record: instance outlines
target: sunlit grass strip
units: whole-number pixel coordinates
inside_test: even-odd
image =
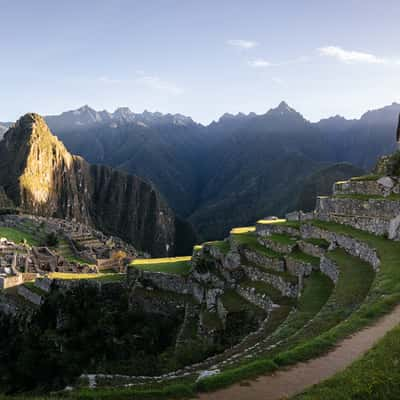
[[[135,268],[147,271],[159,272],[171,274],[184,275],[188,273],[190,269],[191,265],[191,256],[184,256],[180,257],[159,258],[151,259],[137,259],[133,261],[130,265],[131,268]]]
[[[233,228],[230,232],[230,234],[242,234],[251,232],[255,232],[256,228],[253,226],[250,226],[246,227],[241,227]]]
[[[48,274],[48,277],[52,279],[69,280],[78,280],[99,279],[120,279],[125,276],[125,274],[115,273],[67,273],[57,272],[53,272]]]
[[[266,224],[264,225],[271,224],[275,224],[284,223],[288,221],[285,219],[270,219],[272,220],[266,219],[262,219],[257,221],[257,224]]]
[[[143,265],[158,264],[162,263],[163,264],[168,263],[172,263],[184,261],[190,261],[192,257],[190,256],[181,256],[179,257],[174,257],[158,258],[140,259],[136,259],[132,261],[130,265]]]

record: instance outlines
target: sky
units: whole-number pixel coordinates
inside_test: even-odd
[[[137,113],[146,110],[185,114],[202,123],[208,123],[225,113],[250,112],[263,113],[283,100],[312,121],[338,114],[349,118],[358,117],[365,111],[400,101],[400,0],[279,0],[69,0],[64,2],[51,0],[0,0],[0,121],[13,121],[26,112],[37,112],[45,115],[56,114],[87,104],[96,109],[112,111],[118,107],[127,106]]]

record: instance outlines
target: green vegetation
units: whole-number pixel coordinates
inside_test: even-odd
[[[375,181],[382,177],[380,176],[382,175],[370,174],[368,175],[367,175],[355,177],[350,178],[351,181]]]
[[[74,253],[68,240],[62,237],[58,237],[58,243],[55,249],[57,252],[59,254],[67,260],[67,261],[76,263],[82,265],[88,264],[87,265],[93,264],[86,259],[76,256]]]
[[[307,239],[304,239],[302,240],[313,245],[320,247],[324,249],[328,249],[330,244],[329,243],[329,242],[323,239],[315,238],[311,238]]]
[[[227,254],[228,253],[230,249],[230,245],[228,241],[214,241],[210,242],[207,242],[203,244],[205,245],[209,245],[218,248],[223,254]]]
[[[53,272],[48,274],[49,278],[53,279],[68,280],[100,280],[105,282],[112,281],[120,281],[126,278],[126,274],[111,272],[113,273],[71,273]]]
[[[147,271],[160,272],[174,274],[182,275],[186,275],[189,271],[191,266],[190,264],[191,256],[185,257],[160,258],[156,259],[137,259],[133,261],[130,265],[130,267],[136,268]]]
[[[314,266],[318,266],[320,262],[320,260],[318,257],[312,256],[303,252],[298,249],[297,249],[287,255],[287,257],[295,259],[302,262],[310,264]]]
[[[255,234],[251,233],[245,233],[241,234],[236,234],[232,235],[232,237],[238,245],[244,246],[252,250],[256,251],[264,256],[271,258],[281,258],[282,255],[264,246],[259,243]]]
[[[8,239],[8,240],[18,244],[24,242],[25,240],[27,244],[31,246],[38,246],[39,244],[39,240],[32,234],[26,232],[22,230],[15,228],[4,227],[0,227],[0,237],[4,237]]]
[[[294,305],[295,299],[287,297],[282,295],[280,291],[271,285],[262,281],[256,281],[246,280],[241,282],[240,286],[250,288],[254,288],[258,293],[267,295],[275,304],[284,305]]]
[[[231,290],[226,290],[221,299],[224,306],[229,312],[239,312],[245,310],[252,310],[257,309],[257,307],[250,303],[236,292],[237,291]]]
[[[400,398],[400,369],[398,369],[400,349],[400,325],[390,332],[364,356],[355,362],[349,367],[332,378],[308,390],[304,393],[295,397],[296,400],[345,400],[349,399],[376,400],[384,399],[387,400],[396,400]]]
[[[293,237],[285,234],[271,234],[271,235],[267,237],[267,238],[282,244],[287,245],[295,245],[298,238]]]

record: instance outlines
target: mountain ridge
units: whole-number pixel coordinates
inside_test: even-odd
[[[260,115],[253,113],[226,114],[206,126],[196,123],[189,117],[154,112],[134,113],[127,108],[120,108],[111,113],[102,110],[100,117],[92,114],[96,111],[87,106],[64,114],[60,123],[55,116],[46,117],[49,126],[71,152],[82,156],[91,163],[107,165],[138,175],[153,183],[179,216],[190,221],[204,239],[225,237],[230,225],[241,225],[265,215],[281,214],[296,206],[292,203],[305,179],[323,168],[342,163],[349,163],[364,171],[370,170],[380,156],[393,152],[396,147],[394,133],[400,107],[398,103],[364,113],[360,119],[349,120],[339,115],[312,123],[285,102],[281,102],[278,106]],[[259,214],[255,215],[249,211],[251,203]],[[86,114],[89,121],[87,125],[80,123]],[[101,122],[98,118],[103,118],[108,122]],[[129,122],[129,118],[133,118],[135,122]],[[66,117],[75,119],[66,121]]]
[[[175,219],[174,214],[153,186],[135,176],[104,166],[88,164],[82,157],[71,155],[61,141],[51,133],[42,117],[32,113],[24,116],[8,130],[0,144],[0,185],[7,198],[17,207],[30,214],[74,220],[93,226],[107,233],[113,234],[131,242],[141,250],[147,251],[155,255],[169,255],[174,253],[175,244]]]

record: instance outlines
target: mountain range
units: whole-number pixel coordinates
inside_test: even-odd
[[[134,113],[127,108],[119,108],[115,112],[97,111],[87,106],[60,114],[46,117],[46,121],[51,129],[72,153],[80,155],[91,163],[108,165],[142,177],[155,185],[166,199],[177,215],[190,221],[202,238],[211,239],[223,237],[232,226],[245,225],[269,214],[282,214],[289,210],[301,207],[311,209],[313,195],[327,192],[335,180],[361,174],[373,167],[378,157],[393,152],[395,148],[395,129],[400,109],[400,104],[395,103],[383,108],[367,112],[359,119],[350,120],[337,116],[312,123],[283,101],[276,107],[261,115],[254,114],[225,114],[218,120],[204,126],[181,114],[164,114],[157,112]]]

